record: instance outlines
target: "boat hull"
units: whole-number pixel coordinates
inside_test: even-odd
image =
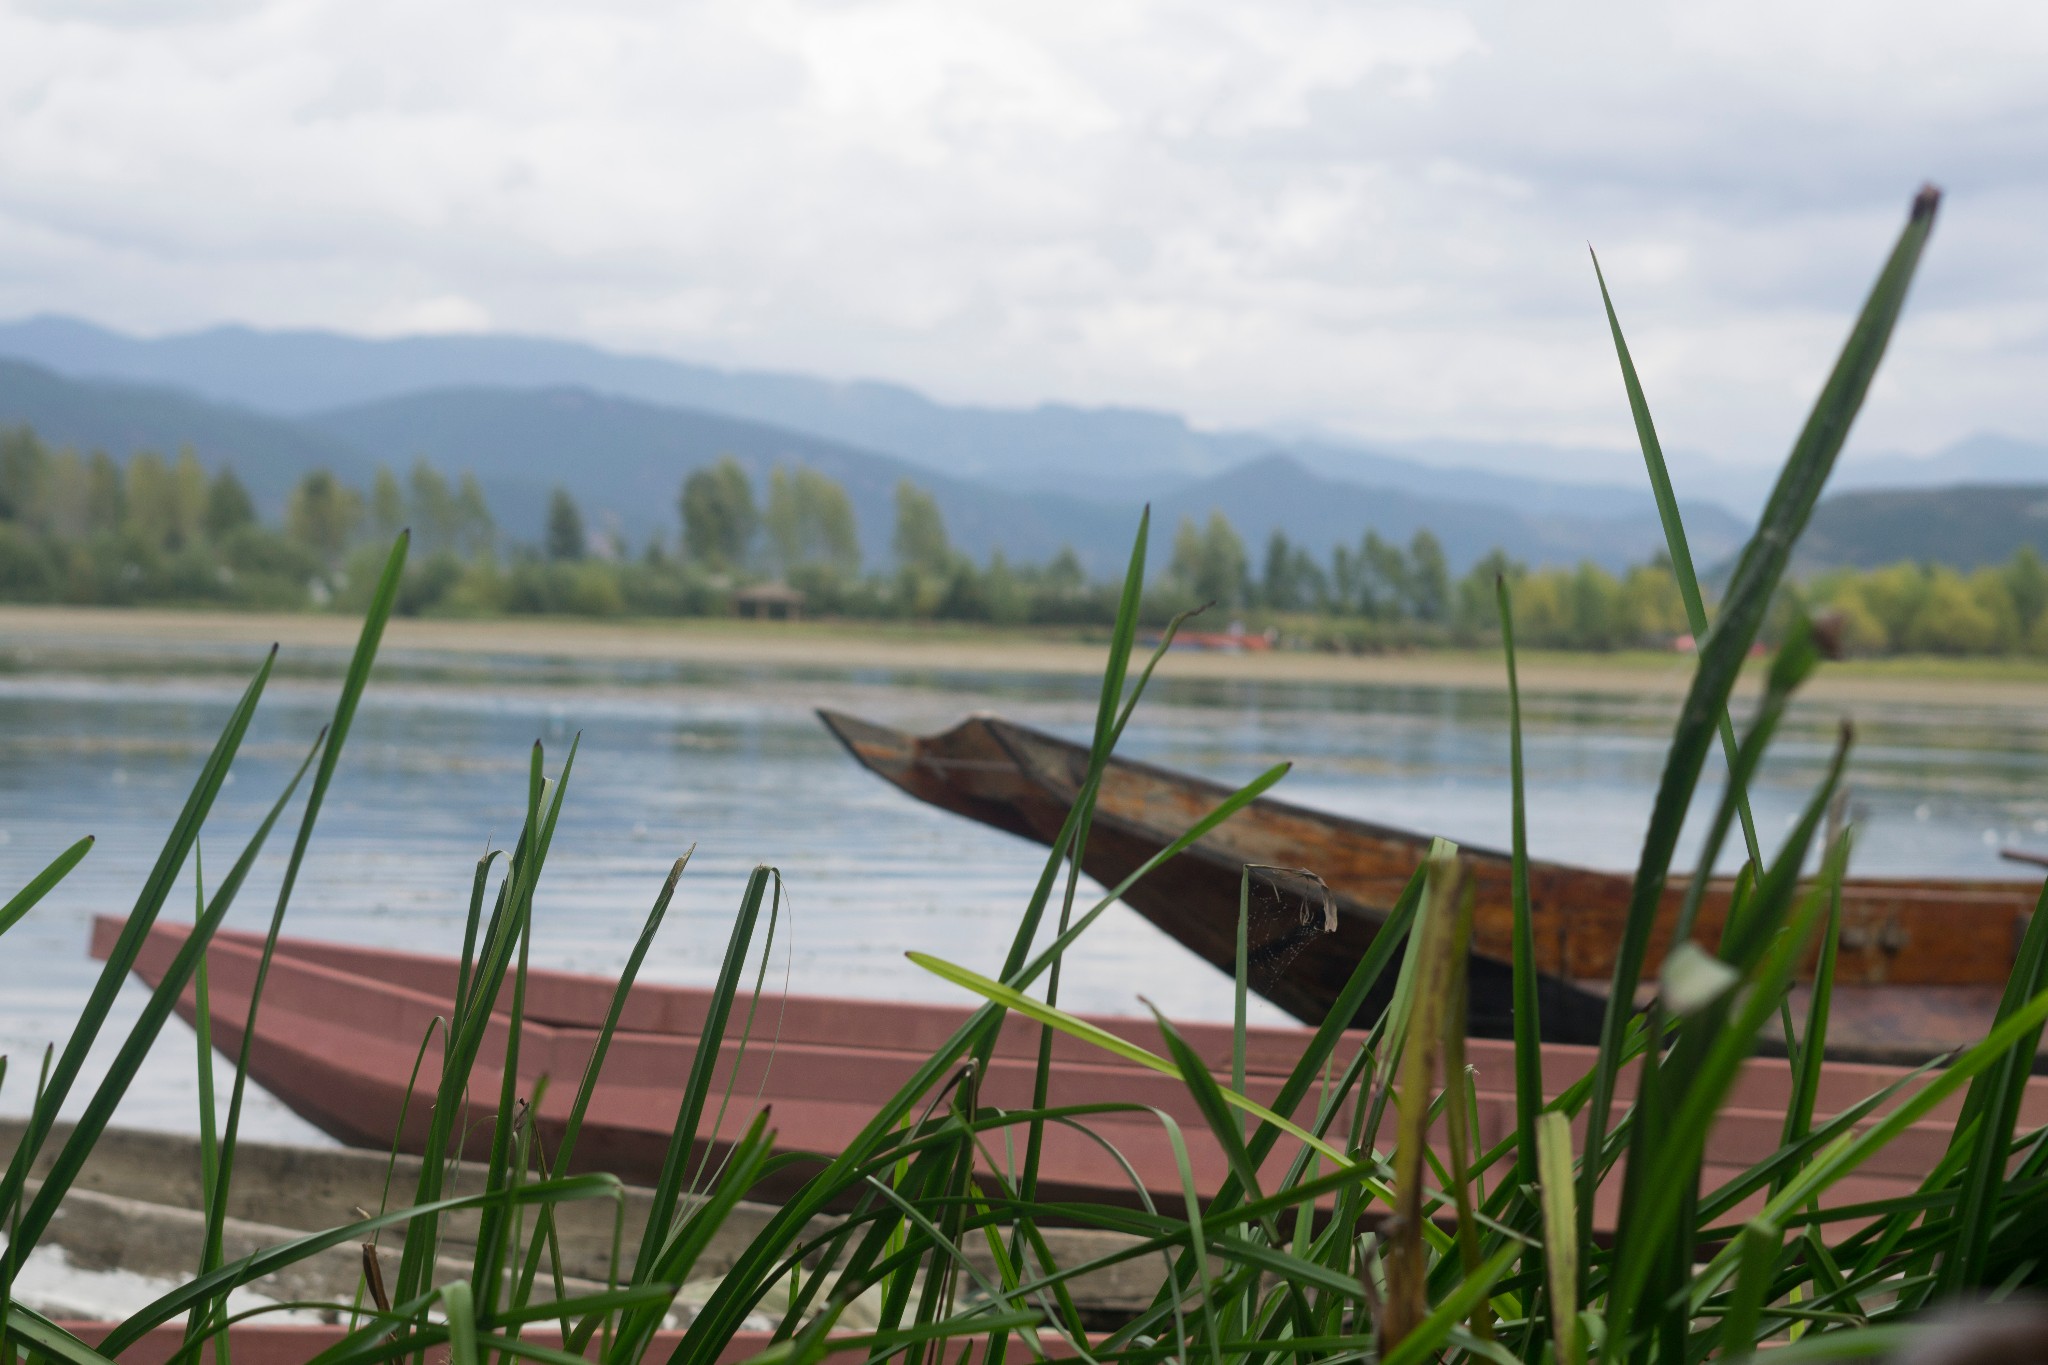
[[[1240,900],[1248,874],[1256,897],[1295,914],[1267,915],[1252,927],[1253,990],[1298,1019],[1315,1024],[1324,1018],[1433,842],[1425,836],[1266,798],[1256,800],[1126,892],[1125,903],[1220,971],[1234,972]],[[2039,881],[1857,878],[1845,884],[1829,1056],[1887,1063],[1915,1063],[1975,1042],[1991,1024],[2021,934],[2041,892]],[[920,800],[1041,844],[1054,844],[1086,775],[1089,754],[1080,745],[991,716],[977,716],[937,735],[913,736],[845,714],[820,710],[821,719],[860,764]],[[1528,865],[1542,1035],[1546,1041],[1590,1044],[1598,1040],[1614,958],[1633,891],[1633,877],[1536,860]],[[1231,788],[1151,765],[1113,758],[1103,778],[1082,861],[1089,876],[1113,887],[1230,796]],[[1474,914],[1469,1030],[1475,1037],[1513,1037],[1511,860],[1495,850],[1461,846],[1459,855]],[[1669,942],[1689,876],[1664,887],[1649,956],[1649,981]],[[1695,934],[1712,944],[1725,918],[1731,885],[1718,877],[1708,883]],[[1385,1005],[1385,987],[1353,1021],[1368,1024]],[[1333,916],[1322,915],[1324,888]]]
[[[438,1044],[421,1048],[433,1019],[446,1014],[457,971],[452,958],[282,938],[272,962],[251,1048],[251,1078],[317,1127],[348,1144],[418,1154],[424,1143],[438,1071]],[[839,1152],[918,1065],[968,1020],[967,1007],[792,996],[762,999],[744,1057],[736,1041],[723,1048],[715,1094],[731,1086],[731,1102],[706,1115],[695,1151],[714,1160],[763,1106],[771,1109],[777,1151],[823,1158]],[[573,1165],[647,1183],[658,1176],[710,992],[684,987],[636,983],[589,1110]],[[543,1075],[550,1080],[538,1107],[539,1131],[551,1151],[616,986],[603,978],[537,970],[530,974],[516,1093],[530,1102]],[[1227,1176],[1227,1162],[1182,1083],[1064,1035],[1054,1037],[1051,1101],[1152,1106],[1174,1117],[1184,1133],[1196,1190],[1207,1197]],[[1793,1079],[1785,1061],[1758,1057],[1747,1062],[1709,1136],[1704,1188],[1709,1190],[1778,1150]],[[1830,1208],[1910,1193],[1946,1152],[1960,1099],[1951,1096],[1824,1197]],[[1048,1127],[1040,1194],[1054,1200],[1139,1203],[1130,1174],[1088,1137],[1066,1126]],[[1179,1207],[1183,1188],[1173,1146],[1157,1116],[1146,1110],[1095,1114],[1084,1121],[1127,1159],[1150,1199],[1165,1209]],[[214,1044],[231,1058],[239,1047],[262,945],[259,936],[222,932],[207,949]],[[1509,1135],[1516,1124],[1513,1045],[1476,1038],[1468,1045],[1480,1145],[1489,1148]],[[1013,1017],[1003,1027],[980,1096],[983,1104],[1018,1107],[1028,1102],[1040,1036],[1037,1026]],[[1307,1029],[1248,1029],[1245,1048],[1248,1093],[1270,1103],[1307,1044]],[[509,1020],[499,1014],[486,1037],[466,1105],[471,1157],[485,1156]],[[1842,1062],[1823,1069],[1817,1113],[1836,1114],[1906,1075],[1896,1068]],[[1553,1097],[1584,1075],[1596,1054],[1580,1045],[1546,1045],[1541,1053],[1545,1093]],[[135,969],[146,982],[159,982],[190,928],[160,923],[148,934]],[[1181,1027],[1189,1044],[1221,1076],[1228,1075],[1232,1032],[1222,1025],[1191,1023]],[[1090,1022],[1155,1051],[1162,1046],[1151,1021],[1103,1016]],[[2021,1127],[2048,1124],[2048,1080],[2035,1079],[2022,1100]],[[817,1166],[796,1166],[752,1196],[784,1198]],[[1596,1200],[1595,1226],[1611,1226],[1619,1181],[1609,1180]],[[93,950],[103,957],[121,930],[118,919],[96,922]],[[1275,1178],[1294,1154],[1283,1142],[1266,1169]],[[178,1006],[185,1019],[197,1017],[189,988]],[[1006,1149],[998,1132],[985,1145],[994,1154]],[[1347,1054],[1365,1040],[1354,1033],[1341,1045]],[[1908,1078],[1897,1103],[1925,1082]]]

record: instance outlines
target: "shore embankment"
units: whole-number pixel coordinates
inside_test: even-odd
[[[1084,676],[1100,674],[1105,651],[1101,642],[1014,630],[937,625],[711,620],[593,620],[577,618],[394,619],[387,630],[386,650],[476,657],[512,656],[709,666],[964,674]],[[278,643],[286,648],[338,653],[352,646],[358,625],[350,616],[17,605],[0,607],[0,643],[14,652],[106,653],[138,648],[236,652]],[[1247,682],[1497,689],[1505,683],[1501,658],[1493,651],[1443,649],[1360,655],[1284,650],[1237,653],[1175,649],[1160,666],[1163,677]],[[1866,702],[2042,707],[2048,704],[2048,661],[1906,658],[1850,661],[1827,666],[1808,689],[1810,699],[1849,705]],[[1530,651],[1519,658],[1524,692],[1682,696],[1691,674],[1689,655],[1640,651],[1605,654]],[[1745,685],[1756,686],[1762,668],[1753,667]]]

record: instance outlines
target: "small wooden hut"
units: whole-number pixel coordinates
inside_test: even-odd
[[[785,583],[771,582],[746,587],[733,593],[733,600],[737,614],[744,618],[764,620],[800,620],[803,613],[805,594]]]

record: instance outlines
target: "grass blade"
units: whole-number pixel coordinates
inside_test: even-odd
[[[1513,1003],[1517,1132],[1517,1179],[1528,1185],[1537,1179],[1536,1119],[1543,1102],[1540,1012],[1532,910],[1529,893],[1522,726],[1514,642],[1511,592],[1504,576],[1496,576],[1496,592],[1508,686],[1510,738],[1511,811],[1511,892],[1513,919]]]
[[[1578,1278],[1579,1271],[1578,1226],[1569,1121],[1561,1112],[1545,1111],[1537,1121],[1536,1150],[1548,1288],[1552,1314],[1552,1335],[1559,1365],[1582,1365],[1585,1344],[1580,1341]]]
[[[1241,1119],[1232,1115],[1223,1089],[1217,1085],[1201,1057],[1189,1046],[1170,1022],[1156,1007],[1150,1007],[1176,1070],[1222,1149],[1229,1167],[1239,1184],[1255,1200],[1263,1197],[1256,1170],[1244,1145]],[[1232,1089],[1242,1097],[1244,1091],[1240,1084]]]
[[[721,1058],[724,1037],[760,913],[774,871],[764,866],[751,873],[711,998],[673,1126],[633,1274],[635,1281],[647,1279],[674,1223],[704,1106]]]
[[[397,597],[409,543],[409,532],[403,532],[396,540],[368,608],[333,714],[324,732],[326,741],[319,751],[320,762],[278,894],[254,978],[226,1118],[220,1133],[217,1177],[207,1209],[207,1233],[202,1267],[209,1270],[218,1264],[245,1093],[250,1054],[256,1037],[260,1004],[284,916],[320,812]]]
[[[1661,522],[1674,575],[1697,650],[1707,638],[1710,627],[1682,519],[1650,411],[1596,255],[1589,250],[1622,373],[1627,397]],[[1738,786],[1735,797],[1745,844],[1751,863],[1762,866],[1763,857],[1746,790]],[[1734,770],[1737,745],[1731,718],[1724,707],[1718,722],[1721,745],[1730,769]]]
[[[1700,644],[1699,663],[1680,716],[1656,797],[1616,958],[1588,1113],[1587,1157],[1581,1173],[1582,1237],[1602,1169],[1595,1156],[1604,1148],[1621,1051],[1669,867],[1703,762],[1751,645],[1884,353],[1934,221],[1939,195],[1929,187],[1916,198],[1906,226],[1878,278],[1768,500],[1758,528],[1738,559],[1718,624]]]
[[[0,934],[4,934],[49,893],[91,850],[95,841],[93,836],[86,836],[69,847],[34,877],[0,908]]]
[[[1756,1349],[1761,1310],[1766,1300],[1782,1243],[1783,1231],[1766,1220],[1756,1219],[1746,1224],[1738,1238],[1739,1249],[1736,1282],[1722,1320],[1720,1347],[1723,1356],[1731,1358],[1749,1355]]]
[[[1988,1253],[2020,1106],[2040,1046],[2040,1026],[2024,1034],[1974,1082],[1955,1129],[1959,1135],[1974,1128],[1975,1142],[1962,1178],[1954,1248],[1944,1257],[1935,1292],[1948,1296],[1978,1285]],[[2029,999],[2048,989],[2048,897],[2046,884],[2027,928],[1998,1013],[1998,1023],[2008,1019]]]
[[[157,917],[230,769],[276,659],[274,645],[242,696],[204,765],[61,1053],[55,1057],[27,1127],[4,1176],[0,1176],[0,1211],[14,1208],[44,1141]]]
[[[1382,1358],[1382,1365],[1419,1365],[1438,1349],[1458,1322],[1472,1315],[1485,1301],[1493,1286],[1521,1254],[1520,1245],[1510,1245],[1495,1253],[1476,1273],[1465,1278],[1397,1345],[1386,1351]]]
[[[318,740],[217,890],[205,916],[195,924],[149,997],[45,1176],[40,1190],[21,1217],[8,1253],[13,1258],[17,1245],[25,1250],[34,1247],[72,1185],[193,976],[211,938],[241,888],[269,834],[321,746]],[[47,1093],[34,1121],[46,1127],[54,1118],[54,1103]]]

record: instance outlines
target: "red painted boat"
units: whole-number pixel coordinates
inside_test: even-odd
[[[438,1077],[438,1048],[428,1048],[415,1101],[406,1108],[407,1080],[431,1020],[449,1010],[457,969],[454,959],[285,938],[274,957],[251,1053],[252,1078],[309,1122],[348,1144],[418,1151]],[[733,1082],[733,1102],[697,1136],[713,1149],[743,1130],[761,1106],[771,1105],[780,1151],[835,1153],[971,1011],[955,1006],[788,996],[763,999],[751,1042],[727,1042],[717,1085]],[[641,983],[632,992],[585,1123],[575,1164],[646,1182],[657,1175],[710,996],[706,990]],[[539,1111],[543,1135],[557,1134],[616,986],[603,978],[537,970],[530,973],[520,1067],[523,1092],[544,1074],[552,1078]],[[1219,1186],[1227,1170],[1186,1090],[1174,1080],[1061,1035],[1055,1039],[1052,1099],[1056,1105],[1107,1101],[1152,1105],[1176,1117],[1191,1144],[1196,1185],[1206,1194]],[[1786,1062],[1762,1057],[1748,1063],[1709,1141],[1708,1189],[1776,1150],[1791,1082]],[[1846,1204],[1906,1193],[1934,1166],[1947,1146],[1957,1105],[1953,1098],[1830,1192],[1825,1203]],[[1048,1198],[1128,1202],[1136,1196],[1115,1160],[1081,1133],[1056,1125],[1048,1129],[1040,1188]],[[239,1045],[262,941],[257,936],[223,931],[208,949],[211,1016],[215,1044],[231,1054]],[[1154,1196],[1170,1206],[1181,1192],[1172,1150],[1157,1117],[1143,1112],[1096,1115],[1089,1126],[1122,1153]],[[1504,1137],[1514,1124],[1512,1044],[1474,1038],[1467,1058],[1477,1073],[1479,1130],[1485,1145]],[[1004,1027],[981,1095],[986,1104],[1018,1108],[1028,1102],[1039,1031],[1014,1017]],[[1304,1029],[1251,1028],[1247,1040],[1248,1091],[1270,1101],[1310,1035]],[[1889,1084],[1902,1073],[1883,1065],[1839,1063],[1825,1070],[1818,1110],[1834,1114]],[[507,1021],[500,1017],[483,1047],[470,1098],[475,1141],[488,1144],[487,1116],[502,1081],[487,1059],[503,1055]],[[190,928],[162,923],[148,937],[135,969],[146,981],[158,982]],[[1584,1074],[1594,1050],[1555,1043],[1544,1049],[1545,1086],[1554,1093]],[[1221,1076],[1228,1073],[1231,1038],[1227,1026],[1196,1023],[1183,1028],[1189,1042]],[[1093,1016],[1091,1022],[1153,1050],[1162,1048],[1151,1021]],[[2048,1123],[2048,1078],[2035,1078],[2025,1097],[2022,1127]],[[95,923],[94,953],[104,957],[121,924],[103,917]],[[800,1170],[756,1197],[787,1194]],[[190,1021],[195,1002],[189,989],[179,1010]],[[1293,1153],[1282,1143],[1272,1160],[1285,1163]]]

